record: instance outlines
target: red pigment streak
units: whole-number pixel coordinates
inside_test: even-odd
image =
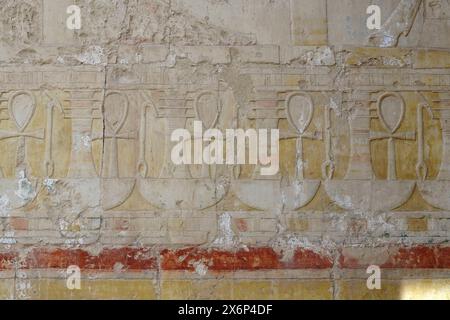
[[[248,230],[247,222],[243,219],[237,219],[236,222],[237,227],[239,231],[244,232]]]
[[[405,247],[395,249],[394,247],[390,248],[386,247],[386,250],[390,250],[394,253],[386,259],[386,261],[380,264],[381,268],[415,269],[431,268],[432,269],[441,269],[450,268],[450,247],[428,246],[415,246],[417,247],[403,248]],[[373,263],[369,263],[367,258],[364,258],[364,262],[359,260],[357,256],[351,256],[344,253],[339,258],[339,266],[342,268],[355,269],[360,268],[364,268],[371,264],[378,264],[374,261]],[[369,248],[367,248],[365,253],[370,254]]]
[[[383,268],[436,268],[437,266],[436,259],[433,247],[429,247],[419,246],[421,247],[405,248],[400,248],[396,254],[390,257],[387,262],[380,266]]]
[[[319,269],[330,268],[333,264],[329,259],[309,250],[303,249],[296,250],[290,261],[283,261],[282,257],[271,248],[251,248],[247,250],[242,249],[235,252],[229,251],[223,251],[215,249],[206,250],[206,249],[187,248],[179,250],[164,250],[161,252],[162,260],[162,270],[194,270],[197,263],[203,263],[212,271],[220,271],[278,269],[308,269],[306,268]]]
[[[442,248],[436,248],[437,266],[439,268],[446,268],[450,269],[450,247],[444,247]]]
[[[332,268],[333,264],[332,259],[326,256],[323,256],[310,250],[301,249],[297,249],[294,254],[293,260],[292,262],[295,269],[323,269]]]
[[[160,251],[161,265],[161,270],[184,270],[193,271],[198,263],[206,265],[210,271],[266,270],[289,269],[323,269],[332,268],[333,263],[331,258],[300,247],[290,254],[279,253],[268,247],[241,249],[236,251],[228,250],[192,248],[178,249],[165,249]],[[124,270],[134,271],[157,270],[156,252],[148,248],[139,248],[123,247],[102,250],[98,255],[94,255],[83,249],[41,248],[36,248],[30,251],[27,256],[21,259],[17,251],[13,251],[0,253],[0,270],[11,270],[16,267],[27,269],[62,269],[72,265],[76,265],[85,270],[112,271],[117,264]],[[440,269],[450,269],[450,247],[430,246],[418,246],[407,248],[386,247],[385,250],[393,253],[379,267],[386,268],[413,269],[429,268]],[[374,262],[369,264],[367,257],[363,259],[344,252],[339,256],[339,268],[346,268],[350,269],[365,268],[370,264],[378,264]],[[365,253],[370,255],[370,248],[366,248]]]
[[[143,270],[156,269],[156,258],[151,256],[148,249],[134,248],[129,248],[125,247],[116,249],[104,249],[99,255],[93,255],[84,250],[78,249],[34,249],[28,254],[23,267],[27,269],[50,268],[66,268],[71,265],[77,265],[80,269],[95,270],[113,270],[116,264],[121,264],[122,269],[127,270]]]
[[[353,257],[346,256],[342,254],[339,257],[339,265],[341,268],[356,269],[361,267],[362,266],[359,262],[357,258]]]
[[[0,270],[9,270],[14,269],[16,263],[18,258],[18,256],[16,252],[8,252],[6,253],[0,253]]]

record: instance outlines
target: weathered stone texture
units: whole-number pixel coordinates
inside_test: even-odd
[[[450,236],[450,6],[449,0],[334,0],[330,1],[284,0],[75,0],[0,0],[0,299],[54,298],[227,299],[378,299],[449,298]],[[170,133],[179,127],[191,130],[195,119],[220,129],[237,128],[280,129],[280,173],[264,178],[254,165],[174,165],[170,159]],[[376,32],[366,29],[367,5],[376,3],[382,10],[382,28]],[[68,290],[65,285],[65,269],[74,264],[82,270],[82,290]],[[382,267],[382,290],[368,291],[366,269],[370,264]],[[67,6],[74,3],[81,7],[82,29],[66,29]]]

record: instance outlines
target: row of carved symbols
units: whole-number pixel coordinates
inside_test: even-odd
[[[406,104],[403,96],[397,92],[386,92],[379,94],[375,100],[370,99],[371,92],[362,101],[353,101],[351,115],[349,119],[351,147],[349,167],[344,180],[332,180],[335,169],[335,161],[330,142],[331,136],[330,105],[324,107],[324,125],[323,132],[308,133],[315,105],[310,94],[306,92],[292,92],[284,99],[286,114],[280,113],[278,97],[274,92],[271,97],[265,92],[259,100],[255,99],[255,105],[249,114],[249,118],[256,120],[257,127],[277,127],[280,119],[286,117],[294,132],[282,134],[282,139],[296,139],[296,170],[295,179],[286,184],[284,180],[260,180],[257,176],[249,180],[234,180],[233,184],[239,198],[250,206],[264,210],[280,206],[287,210],[295,210],[309,203],[314,197],[321,182],[305,179],[303,169],[303,139],[324,139],[326,157],[322,167],[323,184],[329,197],[342,208],[350,210],[388,210],[401,206],[410,198],[416,184],[414,180],[398,180],[396,166],[396,140],[418,141],[418,161],[416,167],[419,189],[430,204],[443,209],[450,208],[447,186],[448,174],[450,166],[448,154],[449,146],[449,108],[444,106],[450,99],[441,98],[432,102],[440,106],[432,109],[440,112],[443,135],[443,151],[444,155],[437,181],[426,181],[428,169],[424,160],[424,135],[423,110],[428,110],[432,119],[438,118],[432,112],[431,104],[421,92],[414,93],[423,101],[417,105],[417,132],[403,132],[399,130],[406,114]],[[387,140],[387,180],[376,179],[372,166],[370,146],[371,141]],[[385,131],[372,131],[370,121],[377,117]],[[372,110],[376,112],[375,116],[371,115]]]
[[[26,151],[26,142],[30,139],[45,140],[45,157],[44,166],[47,177],[52,177],[54,172],[54,157],[52,147],[53,118],[55,109],[63,113],[66,119],[71,119],[72,136],[71,163],[66,180],[82,194],[89,189],[89,206],[94,206],[100,198],[105,208],[113,208],[124,202],[135,188],[152,204],[161,208],[203,209],[214,205],[223,199],[229,189],[230,179],[232,188],[241,201],[252,207],[263,210],[280,207],[293,211],[308,204],[315,196],[322,182],[330,198],[343,208],[354,210],[389,210],[399,206],[408,200],[416,184],[426,200],[432,205],[445,209],[450,209],[447,189],[450,178],[449,146],[450,142],[450,110],[445,93],[439,93],[439,99],[430,101],[423,93],[416,93],[422,102],[417,106],[417,132],[401,132],[400,127],[405,117],[406,105],[403,96],[399,92],[369,93],[367,98],[351,102],[352,115],[349,119],[351,147],[349,166],[344,180],[333,179],[336,166],[331,143],[331,103],[317,106],[311,93],[305,92],[288,92],[280,96],[278,91],[252,100],[246,118],[255,122],[257,128],[272,129],[278,128],[281,119],[286,119],[291,128],[280,135],[283,140],[294,139],[296,143],[296,155],[295,175],[290,181],[277,176],[267,179],[259,175],[259,169],[256,165],[252,179],[241,179],[235,165],[224,179],[216,179],[213,167],[202,165],[200,178],[193,178],[189,165],[175,166],[169,159],[171,146],[169,142],[172,129],[185,128],[188,119],[202,120],[204,130],[216,127],[222,114],[222,103],[218,91],[202,91],[193,97],[186,91],[167,92],[156,102],[148,92],[140,92],[139,106],[141,111],[139,132],[123,130],[129,116],[130,103],[128,94],[117,91],[104,92],[93,90],[69,90],[66,107],[47,92],[43,92],[42,100],[46,102],[46,129],[27,130],[36,110],[36,99],[32,92],[21,91],[0,95],[0,116],[12,120],[16,127],[14,131],[0,130],[0,140],[17,138],[16,165],[17,179],[2,179],[1,193],[11,193],[17,185],[36,184],[38,180],[29,178],[29,168]],[[156,117],[166,120],[165,162],[159,178],[148,178],[148,165],[145,152],[148,127],[147,118],[150,109]],[[425,159],[423,115],[426,110],[432,119],[440,118],[443,138],[443,158],[439,174],[436,181],[427,180],[428,170]],[[416,171],[419,181],[407,180],[397,180],[396,163],[396,140],[417,140],[418,160]],[[303,139],[323,140],[325,157],[322,167],[323,182],[305,178]],[[137,177],[122,178],[119,174],[119,140],[136,140],[140,143],[137,163]],[[377,140],[387,140],[388,146],[387,180],[375,180],[371,161],[370,142]],[[110,141],[101,162],[100,174],[103,179],[98,179],[93,159],[91,142],[97,140]],[[319,131],[310,129],[316,108],[323,109],[323,129]],[[34,199],[31,195],[19,195],[15,192],[10,195],[17,207]],[[375,111],[384,131],[370,131],[371,110]],[[98,135],[92,131],[93,119],[104,119],[104,133]],[[329,93],[321,92],[322,96],[329,100]],[[378,95],[374,101],[369,98],[372,94]],[[234,117],[241,118],[239,112]],[[100,112],[103,103],[104,113]]]
[[[416,185],[426,201],[436,207],[448,210],[450,207],[449,194],[447,190],[449,186],[448,131],[449,107],[444,105],[449,101],[442,98],[432,101],[423,93],[418,92],[414,93],[421,102],[417,106],[417,129],[413,132],[400,132],[399,129],[405,117],[406,105],[403,96],[397,92],[386,92],[379,95],[375,102],[376,116],[386,131],[370,131],[370,119],[374,118],[369,112],[373,109],[362,103],[353,105],[353,115],[350,120],[351,142],[351,151],[348,171],[344,180],[330,180],[324,182],[326,191],[332,200],[345,209],[360,210],[391,210],[404,204],[410,197]],[[424,114],[425,110],[433,122],[439,117],[441,121],[443,144],[443,156],[440,171],[435,181],[426,180],[429,172],[425,159],[424,142]],[[408,140],[417,141],[418,160],[416,166],[417,181],[411,180],[398,180],[396,166],[396,140]],[[387,140],[388,145],[387,158],[388,162],[387,173],[387,180],[376,180],[371,163],[370,141]],[[440,97],[447,93],[439,93]]]

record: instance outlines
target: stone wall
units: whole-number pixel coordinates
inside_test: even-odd
[[[5,299],[54,298],[131,298],[135,299],[212,298],[297,299],[450,298],[450,61],[450,0],[9,0],[0,0],[0,297]],[[170,159],[170,133],[177,128],[191,129],[195,119],[218,129],[239,128],[280,129],[280,172],[272,177],[261,176],[257,165],[174,165]],[[381,29],[375,32],[366,27],[366,8],[373,3],[381,8]],[[372,264],[382,268],[381,290],[368,290],[366,268]],[[80,7],[82,27],[78,30],[68,30],[66,8],[74,3]],[[81,290],[68,290],[66,268],[75,265],[81,269]]]

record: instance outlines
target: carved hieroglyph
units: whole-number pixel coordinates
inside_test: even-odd
[[[449,127],[450,107],[449,103],[450,101],[448,93],[440,93],[435,101],[425,101],[425,103],[418,106],[418,124],[420,127],[421,132],[423,135],[423,126],[422,122],[424,109],[427,110],[432,117],[439,118],[442,130],[443,146],[443,153],[442,160],[437,178],[434,180],[427,180],[427,167],[417,167],[422,170],[421,181],[418,182],[418,186],[425,200],[434,206],[440,208],[447,210],[450,210],[450,203],[448,195],[450,175],[449,152],[450,152],[449,139]],[[423,143],[421,143],[421,148],[419,148],[420,156],[419,158],[423,161],[424,157]],[[437,105],[437,108],[432,108],[432,105]]]
[[[312,98],[307,93],[297,92],[292,92],[287,95],[285,100],[269,99],[264,96],[265,92],[260,92],[261,97],[255,99],[255,107],[251,109],[250,117],[256,120],[256,128],[278,128],[280,119],[287,119],[291,127],[288,133],[281,133],[281,139],[295,139],[296,150],[295,153],[295,174],[293,179],[286,184],[279,176],[272,177],[272,179],[240,180],[236,181],[234,185],[237,195],[243,202],[252,207],[262,210],[267,210],[271,208],[283,208],[287,210],[295,210],[305,205],[310,202],[316,193],[320,185],[320,181],[305,179],[304,172],[304,167],[305,163],[304,158],[303,139],[308,139],[319,140],[323,137],[321,132],[308,133],[308,130],[311,124],[313,118],[315,107]],[[262,193],[260,195],[253,191],[257,189]],[[257,167],[254,173],[258,173]],[[279,102],[282,102],[280,109]]]
[[[34,93],[27,91],[12,91],[4,102],[7,106],[10,121],[17,127],[12,131],[2,130],[2,140],[17,138],[16,161],[17,179],[3,179],[5,190],[15,184],[36,183],[27,164],[26,139],[46,139],[42,168],[48,178],[53,178],[57,153],[53,147],[53,121],[55,110],[70,121],[72,130],[70,161],[66,177],[55,177],[81,194],[80,210],[95,207],[100,201],[105,209],[111,209],[124,203],[136,186],[144,198],[154,206],[166,209],[205,209],[217,204],[228,193],[228,185],[217,183],[219,178],[232,181],[232,188],[237,197],[248,206],[262,210],[273,208],[296,210],[305,206],[314,198],[321,184],[321,179],[310,179],[305,176],[306,153],[303,146],[305,138],[321,142],[325,156],[320,165],[320,174],[327,194],[342,208],[352,210],[391,210],[406,202],[414,189],[416,181],[399,179],[397,174],[398,160],[402,156],[397,154],[396,146],[407,140],[416,142],[418,158],[415,170],[418,186],[424,197],[434,206],[446,208],[445,191],[448,167],[446,155],[448,151],[446,100],[446,92],[439,93],[437,100],[431,100],[427,92],[416,91],[416,130],[411,132],[400,130],[408,109],[402,91],[368,91],[363,95],[356,96],[346,93],[350,99],[346,104],[349,113],[350,145],[347,173],[344,180],[333,178],[336,168],[332,140],[333,124],[331,120],[333,91],[287,91],[281,90],[256,92],[255,98],[250,99],[246,122],[254,121],[257,128],[278,128],[282,119],[289,125],[282,131],[281,140],[295,140],[295,164],[292,179],[287,180],[278,175],[268,178],[260,178],[258,166],[254,167],[251,179],[234,175],[235,170],[218,172],[202,164],[199,177],[194,179],[190,165],[176,166],[170,161],[170,133],[176,128],[186,128],[187,120],[192,119],[202,120],[206,129],[216,127],[221,119],[223,103],[219,95],[204,88],[193,94],[187,90],[174,92],[170,89],[156,100],[149,91],[132,93],[110,90],[103,95],[101,91],[88,89],[66,89],[64,102],[45,91],[39,93],[44,101],[46,116],[46,129],[26,130],[36,110]],[[443,155],[437,180],[429,181],[424,149],[424,109],[432,119],[440,117],[443,134]],[[149,146],[148,133],[153,129],[146,120],[149,110],[158,118],[166,119],[166,142],[161,141],[165,155],[160,174],[149,178],[146,150]],[[372,168],[371,141],[386,140],[387,180],[376,177]],[[122,140],[130,142],[138,154],[133,176],[121,177],[119,166],[122,156],[120,148]],[[130,132],[123,127],[129,120],[130,109],[134,109],[140,117],[139,126]],[[97,167],[94,160],[92,142],[102,140],[102,158]],[[92,131],[94,119],[103,119],[104,133]],[[371,130],[372,119],[377,119],[385,131]],[[310,129],[314,116],[322,130]],[[98,112],[103,104],[104,116]],[[318,100],[330,103],[318,104]],[[26,202],[16,200],[23,206]]]
[[[40,129],[32,131],[27,129],[35,113],[36,107],[36,100],[34,94],[28,91],[18,91],[10,94],[9,98],[7,102],[9,114],[9,118],[14,124],[16,130],[8,131],[4,130],[0,131],[0,140],[11,139],[15,139],[17,145],[15,155],[15,179],[7,179],[3,178],[0,185],[1,193],[5,195],[12,208],[16,208],[21,207],[33,200],[36,195],[37,180],[28,178],[31,172],[28,161],[27,144],[27,140],[32,139],[36,139],[43,140],[45,135],[44,129]]]
[[[388,92],[380,94],[376,101],[376,107],[377,117],[387,132],[370,131],[370,106],[357,105],[351,124],[352,140],[351,162],[345,180],[341,182],[330,181],[327,186],[328,194],[341,206],[346,209],[367,210],[391,210],[407,201],[412,192],[415,185],[413,181],[398,181],[396,173],[396,157],[395,140],[415,139],[415,133],[397,133],[405,115],[405,103],[401,95],[397,93]],[[387,173],[387,181],[377,180],[371,167],[370,140],[388,139],[387,160],[388,164]]]
[[[161,101],[163,105],[153,103],[148,97],[141,107],[145,116],[147,107],[151,106],[158,117],[166,118],[166,134],[164,164],[159,178],[150,178],[145,175],[147,170],[142,171],[138,181],[139,189],[144,198],[157,207],[167,209],[204,209],[212,206],[221,200],[227,191],[226,187],[216,183],[215,179],[212,179],[210,168],[203,166],[201,172],[201,178],[193,178],[188,165],[175,166],[170,159],[171,148],[170,137],[173,131],[180,128],[186,128],[186,120],[194,118],[204,121],[203,124],[211,128],[215,126],[220,116],[220,102],[217,94],[207,91],[198,93],[196,97],[191,99],[187,98],[187,92],[177,92],[169,91]],[[200,104],[201,99],[206,96],[212,96],[216,102],[212,104],[211,114],[206,110],[206,116]],[[145,139],[148,128],[144,126],[140,130],[141,148],[145,148]],[[147,167],[147,162],[143,157],[140,161],[139,167]],[[141,158],[146,152],[140,151]],[[141,123],[146,122],[142,119]]]

